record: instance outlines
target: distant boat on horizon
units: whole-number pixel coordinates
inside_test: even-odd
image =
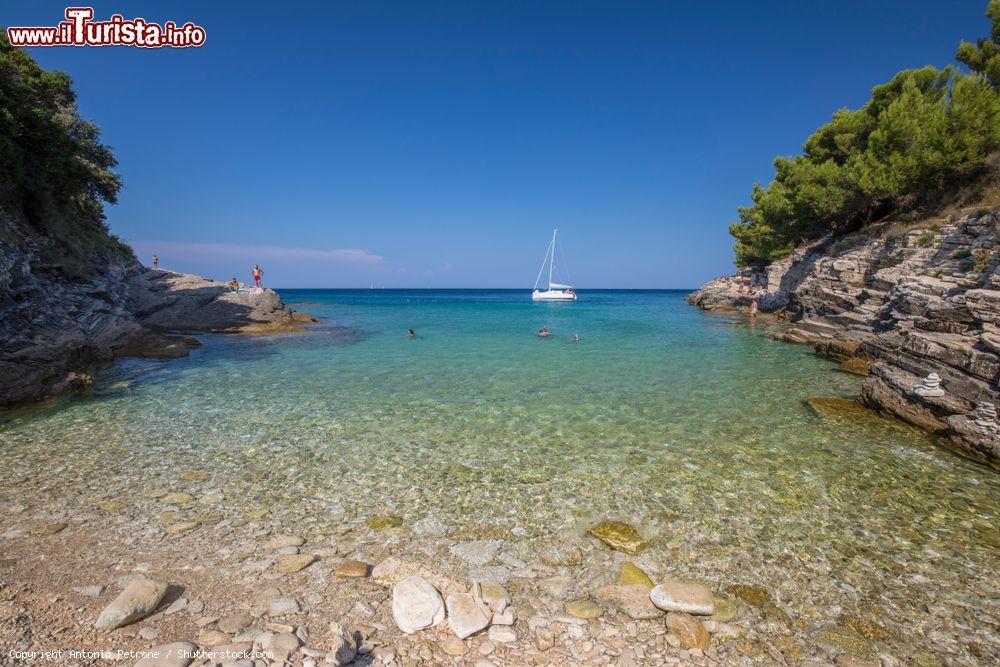
[[[558,283],[553,281],[553,275],[555,264],[555,252],[558,229],[554,229],[553,234],[544,259],[534,285],[531,297],[533,301],[574,301],[578,299],[574,289],[571,285]],[[546,263],[548,264],[548,288],[544,291],[538,289],[539,282],[545,269]]]

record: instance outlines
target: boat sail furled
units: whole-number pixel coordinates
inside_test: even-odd
[[[555,253],[556,239],[558,230],[556,229],[553,233],[549,246],[535,282],[532,293],[532,301],[575,301],[577,296],[572,286],[565,284],[553,282],[553,275],[555,263]],[[548,263],[548,289],[543,291],[537,288],[545,269]]]

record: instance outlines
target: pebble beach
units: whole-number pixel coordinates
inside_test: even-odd
[[[86,395],[8,417],[0,428],[0,531],[5,547],[0,574],[0,631],[12,665],[45,651],[86,651],[66,664],[419,664],[979,665],[999,658],[996,518],[1000,503],[995,473],[941,450],[921,431],[867,412],[849,399],[860,381],[805,349],[773,341],[768,324],[750,328],[737,313],[708,314],[685,306],[682,293],[600,294],[561,310],[539,310],[517,293],[282,292],[285,301],[318,317],[313,330],[279,337],[208,336],[188,360],[119,362]],[[547,323],[556,340],[537,341],[530,332]],[[189,662],[164,660],[168,645]],[[580,329],[582,343],[566,340]]]

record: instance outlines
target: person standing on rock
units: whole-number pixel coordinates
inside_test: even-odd
[[[261,281],[263,273],[262,269],[259,265],[255,264],[252,270],[252,276],[255,283],[258,288],[262,287],[261,286]]]
[[[158,256],[154,254],[152,260],[152,266],[154,269],[158,269]]]

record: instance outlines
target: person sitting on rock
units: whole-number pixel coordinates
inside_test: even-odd
[[[228,283],[228,287],[231,292],[238,292],[240,286],[239,283],[234,276],[231,281]]]

